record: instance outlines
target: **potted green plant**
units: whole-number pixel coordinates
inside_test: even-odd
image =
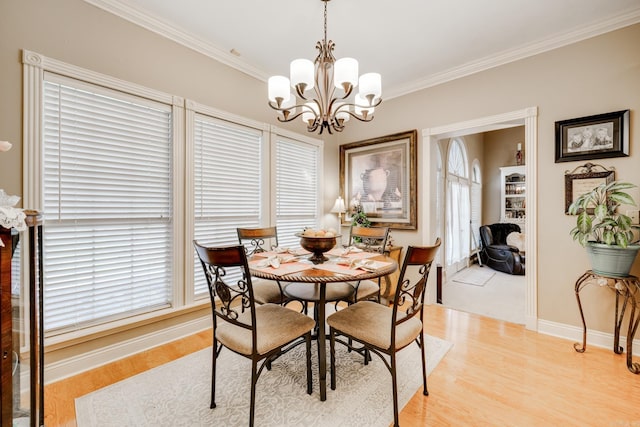
[[[366,227],[370,227],[371,223],[363,209],[362,205],[358,204],[354,209],[354,213],[352,215],[351,220],[351,224],[354,226]]]
[[[570,231],[570,235],[583,246],[587,248],[592,264],[592,270],[597,274],[620,277],[627,276],[640,249],[633,230],[640,227],[632,223],[631,218],[618,210],[619,205],[627,205],[636,206],[635,200],[625,191],[637,185],[625,182],[614,181],[598,185],[590,191],[579,196],[569,207],[569,214],[577,215],[575,227]]]

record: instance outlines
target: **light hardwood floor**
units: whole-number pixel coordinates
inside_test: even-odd
[[[626,355],[617,355],[609,349],[590,347],[582,354],[575,352],[571,341],[528,331],[522,326],[433,305],[426,308],[425,333],[453,342],[453,347],[428,378],[429,396],[425,397],[418,391],[399,415],[402,427],[445,426],[584,426],[640,427],[640,375],[634,375],[626,369]],[[56,383],[45,386],[45,423],[46,427],[75,426],[74,398],[203,348],[211,344],[210,330],[201,333]]]

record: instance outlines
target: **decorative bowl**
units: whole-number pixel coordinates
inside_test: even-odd
[[[335,235],[327,237],[325,236],[306,236],[302,233],[296,233],[295,235],[300,238],[300,243],[301,247],[313,253],[314,254],[308,259],[315,264],[323,263],[329,259],[323,254],[336,246],[336,238],[340,235]]]

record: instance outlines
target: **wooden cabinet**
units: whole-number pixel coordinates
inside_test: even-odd
[[[0,248],[0,342],[0,386],[1,426],[35,427],[44,425],[43,380],[42,289],[42,254],[41,250],[42,236],[42,227],[37,211],[24,211],[27,215],[26,222],[28,227],[26,231],[18,233],[15,229],[8,229],[0,226],[0,237],[3,244]]]
[[[501,175],[501,222],[514,223],[520,225],[522,232],[526,232],[524,228],[526,215],[526,183],[525,166],[500,167]]]

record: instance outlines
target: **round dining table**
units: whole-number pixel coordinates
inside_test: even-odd
[[[307,284],[309,288],[309,299],[297,294],[296,299],[317,304],[314,311],[317,329],[319,372],[320,401],[326,400],[326,318],[327,290],[327,284],[342,282],[340,286],[353,286],[343,282],[355,283],[362,280],[374,279],[388,275],[397,270],[398,264],[393,258],[380,254],[367,254],[367,259],[375,263],[376,267],[368,270],[339,265],[336,261],[341,257],[333,255],[329,251],[329,260],[319,264],[315,264],[308,260],[306,256],[297,256],[298,260],[294,263],[281,264],[276,267],[264,267],[264,255],[251,257],[249,264],[251,275],[258,278],[290,283],[294,282],[299,289],[301,284]]]

